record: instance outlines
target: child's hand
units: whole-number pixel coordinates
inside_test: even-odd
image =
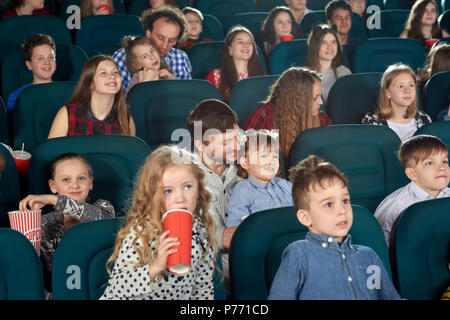
[[[34,210],[38,210],[42,208],[46,205],[56,205],[57,199],[58,199],[56,195],[48,194],[45,194],[41,195],[28,195],[27,197],[20,201],[19,206],[19,211]]]
[[[95,13],[95,15],[109,15],[109,10],[107,8],[103,7],[99,8]]]
[[[146,68],[142,71],[139,71],[140,75],[139,74],[140,81],[138,82],[148,81],[152,81],[158,78],[158,71],[154,69]]]
[[[158,71],[158,74],[160,78],[167,79],[176,79],[176,76],[172,73],[165,69],[162,69]]]
[[[171,237],[167,239],[167,236],[170,231],[166,231],[161,235],[158,248],[157,249],[157,257],[155,261],[149,266],[150,279],[153,280],[157,275],[165,270],[167,266],[167,259],[169,255],[178,251],[178,249],[171,249],[172,247],[180,245],[178,238]]]

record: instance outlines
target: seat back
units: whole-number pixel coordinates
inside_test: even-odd
[[[253,0],[196,0],[195,7],[203,13],[209,14],[213,15],[218,18],[225,30],[226,30],[231,26],[232,22],[232,18],[235,14],[247,12],[255,12],[256,10]]]
[[[448,108],[449,104],[450,84],[450,71],[446,71],[444,72],[440,72],[433,75],[430,78],[426,83],[424,87],[425,110],[434,121],[437,116],[443,109]]]
[[[4,143],[8,145],[10,144],[9,137],[9,125],[8,121],[7,110],[4,102],[2,98],[0,96],[0,142]]]
[[[270,12],[245,12],[243,13],[239,13],[234,15],[231,19],[231,24],[230,28],[235,25],[242,25],[249,29],[252,33],[256,41],[259,41],[260,37],[261,30],[262,24],[267,17]]]
[[[398,289],[401,296],[406,299],[423,300],[439,299],[450,283],[450,273],[447,266],[450,260],[450,198],[443,198],[418,202],[410,206],[402,212],[392,230],[389,250],[391,258],[394,283]]]
[[[450,32],[450,9],[448,9],[438,17],[438,24],[440,28],[447,31],[448,32]],[[449,2],[448,0],[446,1]]]
[[[297,137],[291,149],[290,156],[290,168],[301,160],[312,154],[316,155],[333,164],[346,175],[349,183],[349,190],[353,204],[361,205],[374,212],[378,205],[387,195],[408,183],[404,170],[396,156],[401,143],[396,133],[386,126],[347,124],[315,128],[304,131]]]
[[[371,21],[380,21],[380,28],[369,29],[369,38],[394,37],[398,37],[404,29],[406,21],[409,15],[410,10],[400,9],[390,9],[388,10],[383,10],[377,11],[370,17],[374,20]]]
[[[265,76],[261,76],[244,79],[236,83],[230,93],[229,102],[230,107],[236,112],[238,119],[239,127],[244,128],[246,122],[248,117],[269,95],[271,87],[279,77],[275,75],[267,75]]]
[[[277,45],[273,50],[270,57],[270,73],[274,75],[278,75],[282,74],[285,70],[293,66],[303,66],[305,62],[307,53],[307,39],[295,39],[288,42],[283,42]]]
[[[192,69],[191,75],[193,79],[204,79],[208,73],[212,70],[220,67],[223,48],[225,44],[225,41],[213,41],[211,42],[203,42],[196,44],[190,49],[188,53],[189,59],[191,63]],[[260,48],[256,46],[257,49],[259,62],[263,72],[266,72],[266,64],[264,56]]]
[[[52,77],[53,81],[78,81],[82,70],[88,58],[85,52],[80,47],[70,44],[56,44],[56,60],[57,60],[55,73]],[[2,65],[2,92],[6,98],[13,90],[33,81],[33,76],[31,71],[25,66],[25,59],[19,48],[12,49],[5,58]]]
[[[20,47],[24,42],[28,36],[38,33],[42,33],[51,36],[56,43],[60,43],[71,44],[72,42],[69,30],[67,29],[65,21],[59,17],[55,16],[33,15],[23,15],[21,16],[17,16],[7,17],[1,20],[0,25],[0,63],[2,63],[4,58],[10,49]]]
[[[426,57],[426,53],[424,48],[419,42],[414,39],[392,38],[373,38],[362,42],[358,45],[355,51],[353,65],[354,73],[375,72],[384,72],[389,65],[400,62],[410,66],[414,71],[422,67]]]
[[[0,300],[44,300],[44,283],[41,263],[35,248],[28,239],[21,233],[9,228],[0,228],[0,241],[3,245],[0,251]]]
[[[430,123],[423,126],[416,131],[414,135],[426,134],[435,136],[439,138],[446,144],[449,149],[450,147],[450,121],[437,121]]]
[[[75,43],[85,51],[89,57],[91,57],[100,53],[111,55],[118,49],[121,48],[122,38],[127,35],[146,35],[138,16],[123,14],[114,14],[112,15],[104,15],[88,16],[81,20],[81,29],[76,29],[75,36]]]
[[[142,139],[153,149],[161,144],[170,143],[179,143],[181,138],[181,143],[190,143],[190,138],[189,133],[186,128],[186,120],[191,111],[203,100],[212,98],[220,100],[220,94],[215,86],[204,80],[160,80],[158,81],[144,82],[136,85],[130,90],[127,96],[127,101],[130,107],[130,111],[136,124],[136,135]]]
[[[90,198],[94,201],[101,199],[109,200],[115,208],[116,216],[123,214],[123,209],[127,209],[133,188],[134,182],[141,167],[150,153],[149,147],[140,139],[134,136],[118,135],[93,135],[89,136],[77,136],[57,138],[47,140],[38,145],[34,151],[29,170],[29,193],[34,194],[48,193],[48,167],[59,155],[69,152],[78,153],[84,155],[92,167],[94,175],[94,187],[90,193]]]
[[[199,35],[200,39],[205,38],[209,38],[215,41],[223,41],[224,39],[224,30],[222,25],[220,21],[214,16],[210,14],[203,14],[204,19],[202,23],[203,29],[202,33]]]
[[[279,267],[284,249],[292,242],[304,239],[308,231],[306,227],[300,224],[296,216],[296,211],[294,207],[283,207],[264,211],[253,214],[248,217],[240,224],[233,237],[231,245],[230,266],[230,274],[232,299],[245,300],[263,300],[267,299],[273,279]],[[379,224],[371,212],[360,206],[352,205],[353,211],[353,224],[349,232],[351,234],[353,243],[368,246],[376,252],[382,261],[389,275],[390,269],[388,252],[383,233]]]
[[[48,136],[53,121],[58,111],[70,98],[77,82],[54,82],[52,83],[35,85],[25,88],[21,93],[16,101],[14,112],[14,136],[13,138],[15,149],[20,149],[23,142],[25,145],[25,149],[29,152],[33,154],[36,145],[46,140]]]
[[[286,6],[286,2],[283,0],[259,0],[258,8],[257,9],[262,12],[270,12],[274,7],[279,6]]]
[[[345,76],[337,79],[329,93],[327,103],[327,113],[335,124],[359,124],[363,115],[367,112],[373,111],[378,103],[378,98],[382,73],[359,73]]]
[[[52,292],[54,300],[97,300],[103,293],[106,288],[109,277],[105,267],[107,259],[111,256],[117,234],[120,229],[125,223],[125,218],[111,218],[78,224],[70,229],[64,236],[62,240],[59,244],[55,253],[52,274]],[[225,299],[225,290],[219,273],[216,270],[214,276],[215,294],[215,299]],[[217,262],[221,260],[219,253]]]
[[[20,190],[20,185],[19,178],[15,162],[10,152],[4,145],[0,144],[0,152],[3,156],[5,160],[6,164],[4,170],[0,174],[0,227],[9,227],[10,225],[8,215],[8,211],[13,211],[18,209],[18,204],[21,199]]]

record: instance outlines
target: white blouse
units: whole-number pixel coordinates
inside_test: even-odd
[[[414,135],[414,134],[417,130],[417,122],[415,118],[411,119],[408,123],[402,124],[394,123],[388,120],[387,121],[388,127],[392,129],[399,137],[402,142],[403,142]]]

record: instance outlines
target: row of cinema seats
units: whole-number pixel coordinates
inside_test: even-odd
[[[450,198],[443,198],[416,203],[405,210],[399,217],[393,230],[393,239],[388,250],[381,227],[370,211],[360,206],[352,205],[354,217],[353,225],[349,232],[354,243],[369,246],[378,254],[394,284],[402,297],[408,299],[432,300],[439,299],[450,281],[450,277],[447,268],[448,256],[448,244],[450,240]],[[263,300],[267,298],[272,281],[280,263],[283,250],[293,241],[304,239],[308,230],[297,221],[295,209],[290,207],[256,213],[244,220],[237,230],[231,243],[230,268],[231,298],[239,300]],[[71,228],[63,238],[55,253],[52,278],[52,292],[54,300],[96,300],[103,294],[108,277],[105,264],[112,251],[116,234],[123,222],[123,218],[113,218],[79,224]],[[9,244],[0,252],[0,273],[4,281],[0,283],[0,299],[22,300],[27,299],[39,300],[44,298],[44,288],[41,264],[35,249],[25,236],[14,230],[0,227],[0,242]],[[219,273],[214,271],[215,300],[226,300],[224,284]],[[220,254],[219,253],[217,261],[220,269]]]
[[[186,128],[185,121],[191,110],[202,100],[212,98],[221,99],[219,92],[211,83],[203,80],[163,80],[151,82],[141,83],[133,87],[127,96],[127,101],[136,124],[137,136],[144,140],[152,149],[162,143],[179,142],[183,139],[183,135],[173,135],[176,129]],[[25,142],[25,149],[33,154],[35,147],[40,143],[46,140],[54,117],[59,109],[70,97],[77,82],[54,82],[49,84],[36,85],[25,88],[16,102],[14,119],[8,119],[4,105],[0,99],[0,141],[19,149]],[[358,124],[362,115],[373,110],[377,103],[381,73],[358,73],[339,78],[330,91],[326,112],[331,118],[334,124]],[[230,93],[229,104],[238,116],[240,127],[244,127],[247,118],[269,94],[271,85],[279,78],[275,75],[266,75],[242,80],[235,85]],[[450,91],[450,71],[434,74],[425,85],[422,107],[434,120],[437,114],[449,105],[448,96],[444,93]]]

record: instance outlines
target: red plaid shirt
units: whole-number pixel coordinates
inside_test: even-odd
[[[122,134],[119,122],[110,115],[105,120],[101,121],[94,118],[93,115],[89,116],[91,113],[87,105],[77,104],[67,104],[66,107],[68,112],[69,124],[69,136],[87,135],[110,134]]]
[[[246,130],[250,128],[257,129],[265,129],[269,130],[273,129],[273,106],[270,102],[260,106],[248,116],[244,129]],[[319,110],[319,114],[320,126],[327,126],[333,124],[330,118],[326,114]]]

